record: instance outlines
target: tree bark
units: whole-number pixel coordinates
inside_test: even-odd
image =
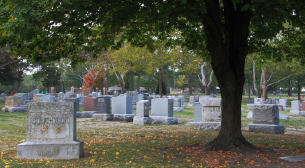
[[[137,80],[137,90],[140,95],[140,73],[136,74],[138,75]]]
[[[100,81],[101,79],[101,91],[102,95],[104,95],[103,88],[104,88],[103,85],[103,77],[101,77]]]
[[[124,90],[123,81],[121,81],[119,82],[121,89],[121,94],[124,94]]]
[[[301,89],[301,84],[300,86],[301,80],[299,75],[298,78],[298,100],[302,101],[301,100],[301,95],[300,97]]]
[[[129,71],[130,79],[130,90],[133,91],[134,91],[134,79],[133,81],[134,72],[133,71]]]
[[[159,70],[159,82],[158,80],[159,88],[159,95],[162,95],[162,68],[160,65]]]
[[[265,101],[268,97],[267,96],[267,76],[265,71],[261,72],[263,73],[263,98],[265,98]]]
[[[198,15],[204,26],[207,39],[207,47],[210,52],[211,58],[211,64],[220,87],[222,100],[221,105],[222,118],[220,131],[217,137],[206,145],[206,150],[233,150],[254,148],[254,146],[247,141],[242,134],[241,127],[241,103],[244,83],[245,81],[244,69],[245,63],[245,59],[249,49],[247,42],[249,33],[248,28],[252,14],[250,10],[241,11],[241,7],[245,4],[242,3],[250,3],[250,0],[245,0],[241,3],[235,5],[229,0],[223,0],[223,5],[224,11],[221,11],[219,1],[207,1],[206,4],[207,14]],[[222,24],[221,12],[225,15],[225,23]]]

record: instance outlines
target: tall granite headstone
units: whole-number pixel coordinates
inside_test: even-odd
[[[98,96],[96,99],[96,112],[97,113],[93,114],[93,118],[97,120],[106,121],[112,121],[114,120],[114,116],[115,115],[111,114],[110,109],[111,97],[106,95],[102,96]]]
[[[133,119],[133,124],[138,125],[152,124],[152,123],[151,117],[149,117],[149,104],[148,100],[142,100],[137,102],[136,115]]]

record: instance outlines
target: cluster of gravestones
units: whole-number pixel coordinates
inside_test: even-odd
[[[279,114],[279,111],[289,111],[287,99],[267,99],[266,101],[262,98],[250,98],[247,107],[253,111],[249,112],[247,117],[253,119],[253,123],[249,125],[249,131],[254,132],[274,133],[279,134],[284,134],[284,126],[279,123],[279,119],[289,119],[289,116],[284,114]],[[190,100],[189,105],[194,107],[194,121],[186,124],[192,126],[197,126],[201,130],[220,130],[221,124],[221,98],[214,98],[210,96],[205,96],[199,97],[199,102],[196,102],[196,99],[190,95]],[[301,103],[298,99],[291,102],[291,106],[290,115],[305,116],[305,101]],[[242,113],[245,109],[241,109]]]
[[[27,111],[27,106],[26,104],[30,102],[62,102],[73,101],[77,102],[77,111],[79,111],[79,106],[83,106],[84,104],[84,95],[82,94],[76,94],[73,92],[66,92],[65,94],[61,92],[59,93],[53,93],[52,90],[52,86],[51,88],[51,93],[39,93],[39,92],[38,88],[28,93],[16,93],[15,92],[13,96],[6,96],[5,94],[1,94],[1,99],[5,99],[5,107],[1,110],[9,112],[23,112]]]

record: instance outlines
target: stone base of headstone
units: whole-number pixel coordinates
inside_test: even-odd
[[[113,121],[114,119],[114,114],[102,113],[95,113],[94,115],[93,113],[93,117],[95,120],[106,121]]]
[[[83,111],[81,112],[76,112],[76,118],[93,118],[93,115],[97,112],[95,111]]]
[[[165,124],[167,125],[178,124],[178,118],[174,117],[158,116],[151,116],[152,122],[152,124]]]
[[[203,122],[189,122],[185,125],[189,126],[193,126],[197,127]]]
[[[300,115],[301,117],[305,117],[305,111],[300,111]]]
[[[23,107],[5,107],[1,109],[3,110],[1,111],[8,112],[26,112],[27,110],[25,106],[25,108]]]
[[[295,115],[299,116],[300,115],[300,111],[296,110],[291,110],[290,113],[290,115]]]
[[[151,117],[145,117],[135,116],[133,119],[133,124],[138,125],[143,125],[152,124],[152,120]]]
[[[198,130],[208,130],[215,131],[219,131],[221,127],[221,122],[203,122],[198,126]]]
[[[35,159],[47,159],[45,158],[52,159],[78,159],[82,156],[84,155],[84,144],[83,142],[79,140],[74,140],[76,141],[53,142],[48,143],[36,142],[25,142],[17,145],[17,156],[18,158]]]
[[[248,109],[253,109],[254,104],[247,104]]]
[[[188,103],[188,106],[194,106],[194,103]]]
[[[279,114],[279,119],[285,119],[285,120],[289,119],[289,115],[283,114]]]
[[[173,111],[175,111],[182,112],[184,108],[182,107],[173,107]]]
[[[133,122],[133,118],[136,116],[133,114],[113,114],[114,116],[114,121],[120,121]]]
[[[253,118],[253,112],[248,112],[247,118]]]
[[[278,124],[280,125],[266,124],[249,124],[249,131],[252,132],[258,132],[269,133],[280,134],[284,134],[284,125]]]

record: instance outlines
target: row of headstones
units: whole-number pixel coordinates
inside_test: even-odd
[[[135,116],[132,112],[132,97],[128,96],[124,96],[112,97],[105,95],[106,96],[92,97],[86,97],[84,103],[85,101],[84,111],[76,113],[78,118],[87,117],[91,117],[97,120],[106,121],[125,121],[132,122]],[[151,109],[152,116],[162,116],[160,120],[156,119],[154,123],[160,122],[166,124],[176,124],[177,120],[173,119],[173,99],[163,98],[158,99],[152,99],[150,108],[148,100],[142,100],[137,102],[137,114],[144,113],[138,116],[144,117],[143,116],[145,112],[145,117],[147,117],[146,112],[147,114],[147,110]],[[145,108],[138,104],[141,104],[145,102]],[[110,111],[111,108],[112,114]]]
[[[143,100],[148,100],[149,102],[149,106],[151,106],[151,100],[157,98],[162,98],[160,95],[150,95],[145,93],[143,94],[139,94],[135,91],[127,91],[126,93],[119,95],[115,95],[110,97],[124,96],[128,96],[132,97],[132,108],[135,109],[136,109],[136,103]],[[163,98],[167,98],[173,99],[174,105],[174,111],[183,111],[183,109],[185,109],[186,104],[184,103],[186,100],[185,95],[180,95],[176,96],[163,96]],[[93,92],[89,94],[88,97],[97,97],[102,96],[101,92]],[[86,110],[86,109],[83,111],[92,111],[93,106],[91,104],[93,103],[89,103],[89,104],[90,105],[85,105],[85,107],[91,106],[91,110]],[[85,103],[86,104],[86,100]]]
[[[209,95],[201,96],[195,95],[197,96],[190,96],[189,99],[188,106],[195,106],[195,103],[201,103],[203,99],[210,98],[216,98],[216,95]]]
[[[202,100],[201,103],[196,103],[194,109],[194,121],[186,124],[192,126],[197,126],[199,130],[220,130],[221,124],[221,98],[208,98]],[[253,112],[253,123],[249,125],[249,131],[254,132],[260,132],[271,133],[284,134],[284,126],[279,124],[279,116],[278,105],[272,104],[256,104],[252,106]]]
[[[289,111],[288,102],[288,100],[286,99],[278,99],[280,100],[274,99],[267,99],[266,102],[264,98],[250,98],[248,104],[247,105],[250,110],[253,106],[253,105],[260,104],[274,104],[278,105],[279,110],[282,111]],[[291,106],[290,115],[295,115],[305,117],[305,101],[303,102],[302,102],[299,100],[295,100],[291,101]],[[286,117],[287,119],[287,116],[282,115],[284,119]]]

